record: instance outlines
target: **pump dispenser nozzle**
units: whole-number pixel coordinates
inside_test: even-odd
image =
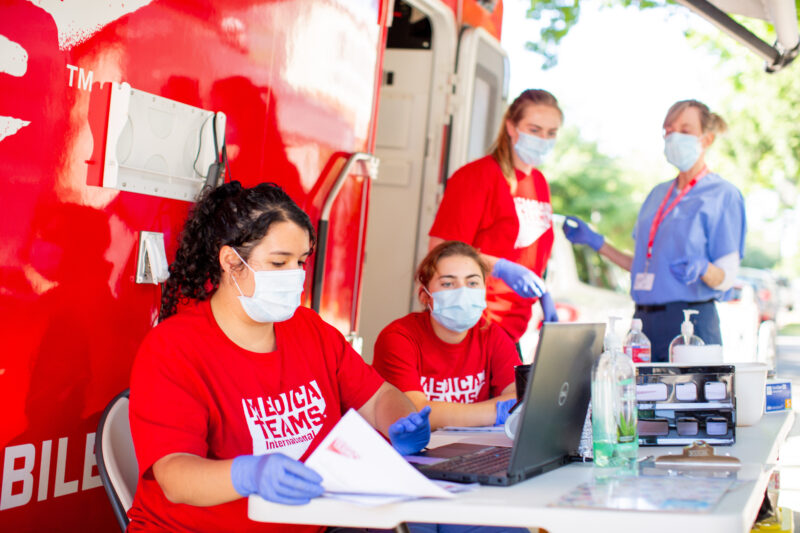
[[[620,317],[613,316],[608,318],[608,324],[604,338],[604,351],[610,351],[615,349],[621,352],[622,348],[622,342],[620,338],[616,333],[616,322],[622,320]]]
[[[685,344],[690,344],[689,340],[694,334],[694,326],[691,320],[691,316],[695,314],[699,314],[699,311],[691,309],[683,309],[684,317],[684,321],[681,326],[681,334],[684,338]]]

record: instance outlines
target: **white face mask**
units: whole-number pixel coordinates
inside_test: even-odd
[[[255,271],[243,260],[236,250],[232,248],[236,254],[254,275],[255,288],[252,297],[245,296],[232,274],[232,278],[241,295],[238,297],[245,312],[252,320],[262,323],[281,322],[291,318],[300,304],[305,278],[305,273],[303,269]]]
[[[522,162],[528,165],[532,165],[538,167],[542,165],[546,157],[552,150],[555,144],[555,139],[546,139],[517,130],[518,134],[518,139],[514,146],[515,151]]]

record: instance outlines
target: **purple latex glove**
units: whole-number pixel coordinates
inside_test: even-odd
[[[241,495],[246,497],[252,494],[257,494],[268,501],[289,505],[300,505],[308,503],[311,499],[321,495],[323,491],[321,484],[323,478],[313,470],[302,463],[279,453],[272,453],[258,456],[252,455],[243,455],[235,458],[231,467],[231,477],[235,490]]]
[[[586,244],[598,252],[604,243],[604,237],[594,231],[584,222],[577,217],[567,216],[563,225],[563,230],[565,235],[570,242],[577,244]]]
[[[519,295],[526,298],[540,297],[546,290],[544,282],[540,277],[530,270],[523,266],[502,258],[497,260],[493,269],[492,275],[503,280],[510,288]]]
[[[706,272],[708,268],[709,262],[706,258],[698,257],[684,257],[670,263],[670,271],[676,279],[688,285],[697,282]]]
[[[540,302],[544,316],[543,321],[546,322],[559,322],[558,316],[555,305],[549,292],[545,292],[540,298]]]
[[[503,425],[508,417],[511,409],[516,405],[517,401],[515,398],[503,401],[498,401],[496,404],[496,419],[494,425],[497,426]]]
[[[419,413],[412,413],[405,417],[399,419],[389,427],[389,436],[392,446],[402,455],[408,455],[416,453],[422,450],[429,443],[431,432],[429,420],[430,407],[426,406]]]

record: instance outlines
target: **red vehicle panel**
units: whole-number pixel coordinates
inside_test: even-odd
[[[114,395],[128,386],[130,368],[140,341],[156,320],[161,289],[135,283],[139,231],[163,232],[168,259],[172,259],[190,203],[101,187],[104,131],[107,109],[103,84],[126,81],[133,88],[205,109],[226,113],[226,137],[232,177],[249,186],[264,181],[278,182],[318,222],[337,168],[350,152],[372,152],[389,0],[239,0],[184,2],[177,0],[129,0],[82,8],[59,1],[0,0],[0,212],[0,329],[0,402],[3,406],[0,441],[3,459],[0,486],[0,531],[112,531],[117,529],[99,480],[93,454],[94,433],[101,411]],[[343,185],[331,211],[320,314],[344,333],[356,330],[369,180],[358,164]],[[490,15],[474,0],[465,0],[461,10],[450,0],[443,2],[463,15],[463,23],[482,25],[499,36],[501,5]],[[312,276],[309,272],[306,299],[310,300]]]

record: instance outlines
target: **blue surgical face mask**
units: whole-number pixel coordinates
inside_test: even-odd
[[[538,168],[544,162],[545,158],[553,148],[555,144],[555,139],[546,139],[533,135],[518,131],[518,139],[514,145],[515,151],[522,162],[528,165],[532,165]]]
[[[246,314],[253,320],[260,323],[281,322],[291,318],[300,304],[306,272],[302,269],[254,271],[234,249],[236,254],[254,275],[255,288],[252,297],[244,296],[235,278],[231,275],[233,281],[240,293],[239,300]]]
[[[702,154],[703,150],[699,137],[693,135],[674,132],[666,136],[664,153],[668,162],[676,167],[683,172],[688,171],[698,160]]]
[[[439,291],[431,293],[424,289],[433,298],[431,314],[436,321],[444,327],[452,331],[461,332],[468,330],[477,324],[483,311],[486,307],[485,288],[476,288],[462,287],[456,289]]]

